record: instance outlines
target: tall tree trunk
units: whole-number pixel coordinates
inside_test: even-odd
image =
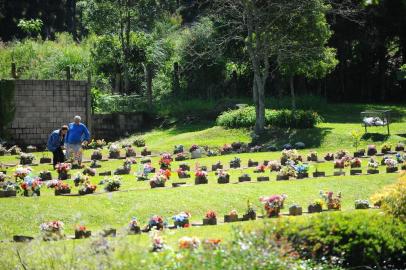
[[[67,24],[68,32],[71,33],[72,36],[75,41],[77,39],[76,26],[76,0],[68,0],[66,1],[67,15]]]
[[[265,121],[265,111],[264,90],[264,84],[261,79],[259,75],[254,75],[254,100],[256,112],[256,116],[255,131],[256,134],[260,134],[264,131]]]
[[[292,107],[292,110],[295,110],[296,108],[295,94],[294,87],[294,80],[293,76],[290,76],[289,81],[290,85],[291,99],[292,105],[291,103]]]
[[[146,89],[147,103],[150,109],[151,107],[152,109],[152,87],[153,71],[152,66],[149,64],[143,64],[144,70],[145,79],[146,85]]]

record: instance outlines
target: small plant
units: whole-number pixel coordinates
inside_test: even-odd
[[[91,231],[88,230],[86,226],[82,225],[76,225],[75,228],[75,239],[89,238],[91,235]]]
[[[151,179],[149,183],[150,183],[151,188],[164,187],[167,180],[168,182],[169,178],[167,176],[168,172],[167,174],[166,171],[162,171],[162,169],[160,172],[156,173],[152,179]],[[168,169],[168,171],[170,175],[170,171]]]
[[[396,146],[395,151],[404,151],[405,147],[405,144],[401,142],[399,142]]]
[[[286,200],[287,196],[284,194],[280,195],[274,195],[267,197],[261,197],[260,200],[264,205],[264,207],[268,217],[275,217],[279,216],[280,209],[283,208],[284,202]]]
[[[385,143],[384,144],[383,143],[381,147],[381,151],[384,155],[385,154],[391,151],[392,145],[389,143]]]
[[[120,189],[121,185],[121,177],[115,176],[111,178],[108,178],[102,181],[105,183],[104,189],[108,192],[118,191]]]
[[[200,169],[195,172],[195,184],[207,184],[208,182],[207,176],[208,176],[207,172],[203,170]]]
[[[71,169],[72,165],[69,163],[59,163],[55,166],[55,170],[56,169],[58,173],[66,173]]]
[[[355,203],[355,209],[366,209],[370,208],[369,203],[369,201],[367,200],[356,200]]]
[[[133,145],[137,147],[145,147],[145,139],[142,137],[138,137],[133,141]]]
[[[170,169],[171,164],[173,160],[170,154],[166,153],[164,153],[163,155],[162,153],[160,160],[159,159],[159,164],[161,169]]]
[[[345,150],[340,150],[335,154],[335,158],[337,159],[341,159],[348,160],[349,158],[349,153]]]
[[[217,217],[217,215],[215,211],[210,210],[206,212],[205,217],[205,218],[210,219],[216,219]]]
[[[326,192],[320,191],[320,195],[324,200],[329,210],[340,210],[341,208],[341,200],[342,198],[341,193],[340,191],[336,197],[334,197],[334,193],[330,191],[328,192]]]
[[[158,233],[154,233],[151,239],[152,239],[152,248],[151,252],[159,252],[163,250],[164,250],[165,246],[163,238]]]
[[[69,194],[71,192],[71,188],[70,188],[69,184],[62,181],[58,180],[55,186],[54,185],[55,195],[65,194]]]
[[[368,168],[374,169],[378,169],[379,165],[379,164],[375,159],[371,158],[368,163]]]
[[[230,162],[230,168],[239,168],[241,166],[241,162],[240,158],[236,157],[234,157]]]
[[[129,232],[132,233],[137,234],[141,233],[141,231],[140,227],[138,223],[138,221],[134,216],[129,223],[128,228]]]
[[[189,221],[191,217],[191,214],[188,212],[180,212],[180,213],[172,217],[172,218],[174,221],[175,228],[176,227],[178,227],[185,228],[190,226]]]
[[[317,162],[318,160],[318,155],[316,151],[313,151],[309,153],[307,157],[307,160],[310,161]]]
[[[87,180],[88,182],[89,177],[81,173],[77,173],[74,179],[74,183],[76,187],[77,187],[82,184],[86,182]]]
[[[155,215],[150,218],[146,227],[143,231],[148,232],[154,229],[157,230],[163,230],[166,225],[166,224],[164,221],[163,217],[158,215]]]
[[[33,171],[32,170],[30,167],[22,167],[20,166],[15,169],[14,176],[16,179],[17,181],[18,179],[22,180]]]
[[[363,135],[362,132],[358,131],[353,131],[351,132],[352,142],[352,146],[354,147],[356,152],[358,151],[358,147],[360,146],[362,135]]]
[[[280,162],[276,161],[272,161],[268,162],[268,167],[269,167],[271,171],[279,171],[281,170],[281,166]]]
[[[26,196],[40,196],[40,191],[42,184],[40,178],[36,177],[35,178],[28,176],[27,175],[24,179],[24,182],[20,184],[20,186],[23,191],[23,195]]]
[[[135,157],[136,155],[136,153],[133,147],[130,145],[131,146],[127,146],[125,149],[126,153],[126,157]]]
[[[297,174],[303,174],[308,173],[309,169],[309,165],[305,164],[304,164],[300,162],[301,163],[297,163],[299,164],[293,166]]]
[[[262,173],[265,172],[265,171],[267,168],[268,167],[263,164],[259,165],[258,165],[254,171],[254,172],[258,173]]]
[[[97,186],[93,184],[88,180],[87,180],[80,186],[79,190],[79,194],[82,195],[91,194],[95,192],[97,188]]]
[[[106,146],[106,143],[104,139],[102,139],[96,140],[92,139],[88,145],[88,148],[94,149],[99,148],[104,148],[102,147]]]
[[[388,167],[386,168],[397,168],[398,162],[394,159],[390,158],[386,158],[388,159],[384,159],[386,160],[384,161],[386,166]]]
[[[65,237],[63,233],[64,225],[64,223],[60,221],[52,221],[44,223],[40,224],[40,229],[44,240],[46,241],[63,239]]]
[[[331,161],[335,159],[333,158],[335,158],[333,153],[327,153],[324,158],[326,161]]]

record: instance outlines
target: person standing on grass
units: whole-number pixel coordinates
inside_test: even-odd
[[[67,125],[63,125],[60,129],[54,130],[50,135],[48,139],[47,146],[48,150],[52,152],[53,154],[53,168],[54,166],[54,169],[56,164],[61,163],[65,161],[65,157],[62,148],[64,144],[65,138],[66,135],[68,130],[68,126]]]
[[[66,158],[75,162],[79,165],[81,165],[82,159],[82,145],[87,145],[90,138],[90,134],[88,129],[81,121],[81,116],[74,116],[74,122],[68,125],[68,131],[65,142],[66,144]]]

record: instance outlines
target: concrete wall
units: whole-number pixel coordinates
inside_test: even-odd
[[[16,143],[20,145],[45,145],[50,132],[58,128],[62,125],[71,122],[74,115],[80,115],[84,123],[90,127],[90,95],[87,81],[48,80],[15,80],[15,97],[16,111],[14,119],[9,130]]]

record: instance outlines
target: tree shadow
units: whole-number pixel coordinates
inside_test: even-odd
[[[381,141],[386,141],[389,137],[390,136],[386,134],[376,133],[366,133],[362,136],[362,140],[370,140],[374,142]]]

